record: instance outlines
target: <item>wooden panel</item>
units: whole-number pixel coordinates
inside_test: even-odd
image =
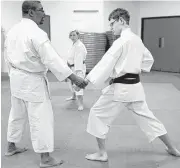
[[[106,38],[106,34],[104,33],[94,33],[80,32],[80,38],[82,42],[83,42],[86,47],[87,51],[87,56],[86,60],[87,72],[89,72],[99,61],[105,53],[107,41]]]

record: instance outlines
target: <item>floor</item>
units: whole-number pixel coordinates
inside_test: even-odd
[[[87,154],[96,151],[97,147],[95,138],[85,132],[89,110],[99,97],[101,92],[98,88],[94,89],[91,85],[86,88],[84,99],[85,109],[81,112],[77,111],[77,106],[76,102],[66,102],[65,99],[71,95],[66,82],[59,83],[51,73],[48,73],[52,96],[52,101],[55,118],[55,150],[52,155],[58,159],[62,159],[66,162],[59,167],[64,168],[180,168],[180,158],[177,158],[170,156],[166,153],[164,145],[157,139],[153,143],[149,143],[145,135],[140,131],[133,118],[130,111],[126,110],[122,111],[121,115],[115,120],[111,129],[108,135],[107,144],[107,148],[109,157],[109,161],[106,163],[88,161],[83,157]],[[141,75],[141,80],[144,86],[147,100],[149,107],[154,113],[164,124],[174,144],[180,149],[180,131],[179,127],[180,115],[180,74],[176,73],[153,72]],[[10,157],[5,157],[4,153],[6,149],[6,134],[8,117],[11,104],[10,103],[10,98],[9,81],[6,76],[2,76],[1,88],[1,149],[2,163],[1,168],[38,168],[39,164],[39,156],[33,152],[30,138],[28,125],[22,140],[18,146],[26,146],[29,150],[25,153]]]

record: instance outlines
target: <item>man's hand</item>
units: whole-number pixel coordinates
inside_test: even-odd
[[[88,86],[89,81],[86,77],[84,80]]]
[[[70,64],[67,62],[68,67],[70,67]]]
[[[81,88],[75,85],[74,87],[75,91],[80,91]],[[86,82],[86,86],[85,87],[87,86],[89,81],[86,79],[84,79],[84,82]]]
[[[109,84],[110,86],[112,84],[114,79],[110,79]]]
[[[74,74],[71,74],[68,78],[77,86],[80,88],[85,88],[86,87],[88,83],[82,78]]]

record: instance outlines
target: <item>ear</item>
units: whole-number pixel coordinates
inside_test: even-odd
[[[31,9],[29,9],[28,13],[30,17],[33,17],[34,15],[34,11]]]
[[[119,20],[123,26],[124,25],[125,25],[126,22],[125,21],[121,16],[119,19]]]

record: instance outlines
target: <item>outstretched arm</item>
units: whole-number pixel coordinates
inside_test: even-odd
[[[83,79],[79,77],[74,74],[73,74],[72,70],[68,67],[64,60],[59,56],[52,46],[50,42],[51,41],[47,41],[41,45],[39,49],[39,54],[41,58],[42,63],[46,65],[57,78],[60,81],[62,81],[68,78],[74,83],[78,86],[82,88],[85,87],[86,84]]]
[[[122,46],[119,40],[117,41],[115,41],[111,47],[105,54],[95,67],[93,68],[87,76],[86,79],[96,86],[100,86],[106,83],[110,77],[110,76],[113,72],[114,67],[117,61],[121,55],[122,53]]]

